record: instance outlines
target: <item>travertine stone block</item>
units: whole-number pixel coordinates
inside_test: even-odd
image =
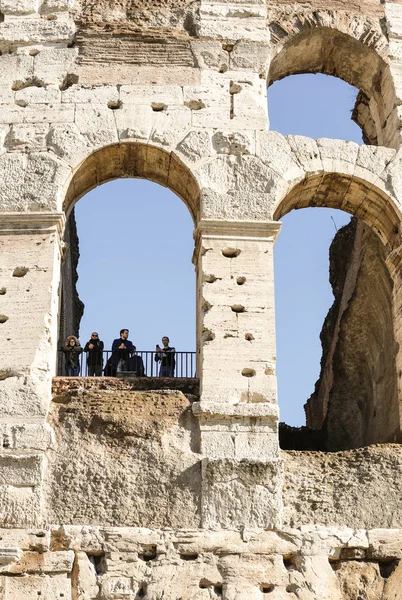
[[[7,134],[4,144],[9,151],[18,152],[41,152],[46,151],[47,147],[46,139],[49,129],[49,124],[36,124],[32,125],[18,124],[13,124]]]
[[[359,147],[357,143],[322,138],[317,140],[317,144],[320,154],[324,170],[328,172],[334,171],[339,173],[352,174],[354,173]]]
[[[49,425],[45,424],[14,423],[2,423],[0,426],[0,446],[8,451],[34,450],[39,451],[47,450],[53,441],[53,432]]]
[[[0,455],[0,485],[27,486],[34,486],[39,484],[42,480],[44,461],[43,455],[32,455],[28,456],[22,455],[4,455]]]
[[[109,102],[118,102],[120,96],[119,91],[116,86],[102,85],[104,86],[97,86],[81,85],[75,84],[68,88],[68,89],[61,92],[61,102],[69,104],[91,104],[107,106]]]
[[[389,559],[402,559],[402,529],[376,529],[368,531],[368,540],[369,544],[368,553],[368,557],[375,559],[383,559],[386,557]]]
[[[191,126],[191,110],[186,107],[172,107],[160,111],[154,112],[152,121],[153,125],[150,136],[150,140],[163,146],[171,147],[176,145],[187,133]]]
[[[74,122],[67,124],[53,124],[49,127],[46,141],[47,149],[52,151],[54,154],[62,159],[69,165],[74,167],[84,159],[88,155],[89,149],[88,140],[82,136],[78,127]]]
[[[105,145],[113,143],[118,141],[114,111],[103,104],[96,105],[92,104],[90,107],[80,104],[75,107],[75,114],[73,119],[82,136],[86,139],[88,144],[94,149]],[[66,105],[68,110],[68,105]]]
[[[115,111],[115,117],[118,135],[120,141],[128,141],[133,140],[148,141],[152,130],[153,122],[153,112],[151,106],[147,106],[143,105],[139,106],[134,105],[126,106],[123,105],[118,111]]]
[[[1,9],[4,14],[14,14],[19,15],[35,13],[36,12],[38,3],[37,0],[2,0],[1,5]]]
[[[20,529],[17,528],[13,529],[0,529],[0,534],[1,540],[0,549],[16,547],[23,551],[36,551],[42,554],[43,553],[49,551],[50,541],[50,530],[45,528],[43,529]]]
[[[41,554],[37,552],[28,551],[23,553],[21,557],[15,562],[0,568],[0,573],[21,574],[28,572],[31,574],[42,574],[71,573],[73,567],[74,555],[74,551],[54,551]]]
[[[282,464],[280,460],[272,460],[268,462],[252,461],[236,461],[228,459],[218,460],[203,459],[203,474],[202,524],[206,528],[239,528],[243,526],[264,528],[268,529],[280,527],[281,519],[281,501],[280,486],[282,478]]]
[[[176,152],[178,152],[184,157],[186,161],[190,161],[192,163],[203,159],[205,160],[214,154],[214,151],[212,147],[212,136],[209,131],[197,130],[193,130],[188,133],[184,139],[180,142],[176,148]]]
[[[120,98],[123,104],[154,105],[159,105],[167,107],[176,106],[183,106],[183,89],[178,86],[168,85],[164,86],[160,85],[149,86],[133,85],[122,85],[120,88]]]
[[[53,600],[61,598],[68,600],[72,600],[71,589],[71,580],[65,575],[56,575],[51,577],[30,576],[24,577],[6,577],[4,580],[4,600],[17,600],[26,597],[30,597],[35,598],[39,597],[44,600]]]
[[[6,19],[0,29],[0,44],[18,45],[35,44],[39,43],[43,44],[51,42],[54,43],[63,43],[67,44],[73,41],[75,30],[74,22],[71,20],[57,20],[57,21],[42,19],[27,19],[23,20]]]
[[[67,11],[73,9],[75,5],[75,0],[44,0],[40,6],[40,10],[41,14],[49,12],[54,13],[52,12]]]
[[[22,89],[15,92],[15,103],[20,106],[25,107],[31,104],[38,104],[42,106],[46,104],[50,104],[49,109],[54,103],[59,104],[62,94],[57,86],[37,86],[33,85]]]
[[[32,70],[35,76],[46,85],[51,84],[55,84],[64,87],[69,83],[72,75],[76,75],[71,79],[76,82],[77,78],[76,73],[76,61],[78,52],[78,48],[50,47],[41,47],[40,52],[33,57],[23,57],[32,59]]]

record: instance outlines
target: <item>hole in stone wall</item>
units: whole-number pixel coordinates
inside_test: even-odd
[[[183,560],[188,561],[192,561],[197,560],[199,555],[196,553],[180,553],[180,558]]]
[[[242,89],[242,87],[238,84],[232,81],[230,83],[229,93],[232,95],[235,95],[240,93]]]
[[[272,584],[262,584],[261,586],[261,590],[263,594],[267,594],[273,592],[275,586]]]
[[[62,91],[64,91],[76,84],[78,84],[79,80],[79,76],[71,73],[68,73],[65,77],[63,81],[58,88]]]
[[[151,104],[151,107],[154,112],[160,112],[166,109],[167,107],[167,105],[163,103],[155,103],[155,102]]]
[[[191,101],[187,101],[183,104],[191,110],[197,111],[202,109],[205,108],[205,103],[199,100],[193,100]]]
[[[29,269],[25,267],[16,267],[13,272],[12,276],[15,277],[23,277],[28,273]]]
[[[5,18],[5,17],[4,13],[0,12],[0,23],[3,23]]]
[[[142,560],[146,562],[150,561],[155,559],[157,555],[157,546],[155,545],[144,545],[142,548],[142,552],[138,554],[138,557]]]
[[[241,252],[241,250],[239,249],[231,248],[227,248],[222,250],[222,255],[227,258],[234,258],[238,256]]]
[[[90,559],[94,566],[97,575],[101,575],[105,573],[107,569],[106,564],[105,558],[105,554],[101,552],[101,554],[92,555],[88,554],[89,559]]]
[[[220,584],[218,584],[214,586],[214,591],[217,596],[221,597],[223,592],[223,586]]]
[[[234,44],[232,43],[222,43],[222,49],[227,52],[230,53],[232,52],[234,48]]]
[[[137,592],[136,597],[138,599],[144,598],[146,596],[147,592],[147,585],[145,582],[141,584]]]
[[[3,324],[9,319],[8,316],[4,315],[5,314],[0,314],[0,324]]]
[[[244,368],[241,373],[243,377],[253,377],[256,375],[256,371],[254,369],[250,368]]]
[[[294,562],[292,558],[287,558],[283,557],[283,561],[284,567],[288,570],[292,570],[294,567]]]
[[[5,295],[7,290],[5,289],[7,288],[3,287],[1,288],[0,289],[0,295]]]
[[[233,305],[231,306],[231,310],[236,313],[244,313],[246,310],[244,306],[239,304],[240,305]]]
[[[383,579],[387,579],[390,577],[397,567],[400,561],[398,560],[393,560],[389,561],[382,561],[378,563],[381,576]]]
[[[214,340],[215,339],[215,335],[212,331],[208,329],[204,329],[203,332],[203,342],[209,342]]]
[[[15,81],[12,85],[12,89],[13,91],[17,91],[30,87],[44,87],[45,85],[44,81],[36,77],[32,77],[25,80],[19,80]]]
[[[107,104],[108,108],[112,110],[116,110],[121,108],[122,104],[123,103],[119,100],[110,100]]]
[[[219,279],[213,274],[207,275],[204,274],[203,278],[206,283],[213,283]],[[220,279],[222,278],[218,278]]]
[[[246,281],[246,277],[242,276],[241,276],[237,278],[236,283],[239,285],[243,285]]]
[[[253,341],[255,339],[253,335],[254,334],[248,333],[245,334],[245,339],[248,341]]]

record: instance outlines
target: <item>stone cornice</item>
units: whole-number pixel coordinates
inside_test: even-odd
[[[279,232],[281,227],[281,223],[276,221],[234,221],[207,219],[200,219],[194,232],[194,238],[197,243],[202,233],[210,237],[215,237],[221,239],[245,239],[267,241],[274,241]]]
[[[35,233],[52,230],[56,231],[61,239],[64,231],[65,221],[65,214],[61,212],[11,212],[9,213],[0,213],[0,235],[8,233],[24,234],[25,233]]]

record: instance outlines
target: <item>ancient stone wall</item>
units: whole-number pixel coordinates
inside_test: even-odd
[[[281,216],[298,207],[327,206],[342,208],[361,220],[380,240],[361,245],[355,307],[343,313],[354,325],[373,314],[376,330],[337,344],[349,366],[350,344],[363,339],[367,353],[358,372],[347,369],[348,381],[364,378],[355,395],[368,385],[367,415],[341,439],[341,447],[370,442],[383,443],[400,434],[402,345],[401,314],[401,81],[402,5],[398,2],[287,2],[199,0],[195,2],[76,2],[72,0],[1,0],[0,15],[0,343],[0,524],[5,528],[0,545],[0,599],[13,600],[25,597],[49,600],[222,598],[230,600],[273,598],[307,600],[395,599],[400,588],[401,536],[399,510],[399,448],[390,445],[332,455],[279,453],[275,357],[273,249]],[[182,198],[194,219],[194,261],[197,273],[197,374],[201,381],[197,399],[151,380],[146,391],[129,382],[73,380],[51,386],[56,367],[60,309],[60,285],[65,225],[77,200],[96,186],[117,177],[143,177],[167,186]],[[361,90],[355,116],[373,146],[279,134],[269,130],[266,88],[286,74],[319,71],[344,78]],[[329,434],[340,440],[343,411],[342,387],[337,387],[329,406]],[[394,337],[396,354],[380,351]],[[380,256],[390,271],[376,269]],[[378,402],[386,419],[373,415]],[[357,507],[358,499],[367,501],[367,510]]]

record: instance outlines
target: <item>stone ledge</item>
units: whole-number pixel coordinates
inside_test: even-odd
[[[199,395],[199,379],[193,379],[183,378],[119,377],[54,377],[52,381],[52,390],[53,396],[70,391],[76,390],[95,391],[99,390],[104,391],[166,391],[182,391],[184,394]]]
[[[195,402],[192,406],[193,413],[197,416],[208,418],[217,416],[222,417],[250,418],[254,417],[263,418],[271,420],[277,420],[279,415],[277,405],[270,403],[246,403],[233,405],[231,404],[204,402]]]

